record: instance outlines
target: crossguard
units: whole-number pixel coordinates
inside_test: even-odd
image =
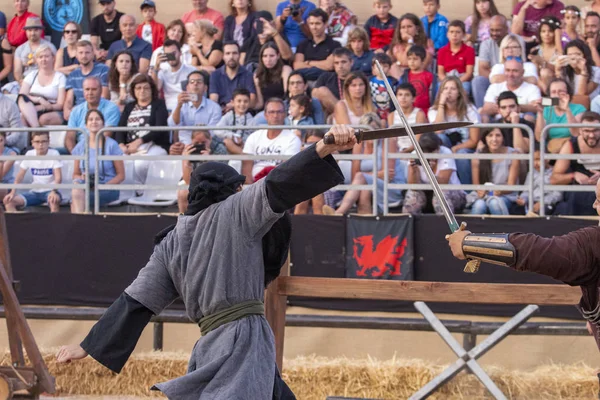
[[[474,273],[478,272],[481,262],[480,260],[470,259],[466,264],[463,271],[466,273]],[[467,225],[467,223],[466,222],[462,222],[459,227],[458,231],[462,231],[466,229]]]
[[[329,145],[331,145],[335,144],[335,140],[334,136],[330,134],[326,134],[323,139],[324,144]],[[363,134],[362,136],[362,130],[356,130],[355,136],[358,144],[362,141]]]

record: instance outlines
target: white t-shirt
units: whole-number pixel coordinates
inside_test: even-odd
[[[541,98],[541,93],[539,87],[527,82],[523,82],[519,88],[512,91],[517,97],[519,105],[524,105],[529,104],[533,101]],[[494,103],[495,104],[499,95],[505,91],[509,91],[506,82],[499,83],[490,85],[487,90],[484,98],[484,102]]]
[[[152,26],[149,24],[144,24],[142,30],[142,39],[152,45],[153,40],[152,33]]]
[[[52,184],[54,180],[53,170],[57,168],[62,168],[62,162],[59,160],[29,160],[25,159],[20,164],[20,168],[24,170],[31,169],[33,184]],[[60,155],[58,151],[54,149],[48,149],[47,156],[58,156]],[[37,154],[35,149],[27,151],[26,156],[36,156]],[[51,189],[45,189],[32,189],[32,191],[41,193],[49,191]]]
[[[182,64],[187,65],[192,65],[192,55],[188,44],[184,44],[181,48],[181,60]],[[164,54],[164,49],[162,45],[153,52],[150,63],[150,67],[154,67],[156,63],[156,60],[159,54]],[[167,61],[160,64],[160,70],[170,70],[170,66]]]
[[[531,62],[526,62],[523,64],[524,70],[524,77],[532,77],[539,78],[537,68],[535,64]],[[490,79],[495,76],[504,74],[504,63],[498,63],[493,66],[490,73],[489,77]]]
[[[267,135],[267,130],[257,130],[247,138],[244,146],[243,153],[253,155],[293,155],[297,153],[301,150],[301,140],[296,136],[292,130],[282,130],[280,134],[274,139],[269,139]],[[264,168],[270,166],[275,166],[281,163],[283,160],[255,160],[252,171],[252,175],[255,176]]]
[[[437,178],[441,171],[448,170],[453,170],[448,184],[461,184],[456,171],[456,166],[455,159],[449,158],[447,159],[438,159],[438,166],[435,172]],[[426,184],[430,183],[430,182],[423,166],[419,166],[420,178],[422,183]],[[451,150],[444,146],[441,146],[439,152],[441,154],[452,154]]]
[[[456,116],[446,116],[444,123],[445,122],[471,122],[476,124],[481,122],[480,116],[476,109],[472,104],[468,104],[467,109],[467,113],[463,118],[459,120]],[[462,140],[463,142],[469,138],[469,127],[452,129],[442,131],[437,133],[450,133],[456,131],[461,132]],[[434,123],[436,119],[438,110],[433,107],[429,109],[427,116],[430,123]]]
[[[412,142],[408,136],[401,136],[397,138],[398,151],[401,151],[407,148],[412,147]],[[420,110],[421,109],[414,107],[412,113],[406,116],[407,122],[412,125],[412,124],[416,124],[417,115]],[[400,118],[397,112],[394,112],[393,115],[394,115],[393,120],[393,125],[403,126],[402,120]]]
[[[56,103],[58,97],[59,89],[61,88],[65,88],[66,84],[66,79],[65,75],[60,72],[55,72],[52,82],[49,85],[45,86],[40,85],[39,80],[38,72],[37,71],[28,75],[24,78],[24,82],[28,83],[30,86],[29,94],[33,96],[42,96],[51,103]]]
[[[168,110],[174,110],[177,105],[177,96],[183,91],[182,89],[181,82],[186,81],[188,75],[197,70],[193,67],[188,65],[181,65],[179,70],[173,73],[170,67],[167,71],[162,69],[158,71],[158,78],[163,84],[162,88],[163,90],[166,106]]]

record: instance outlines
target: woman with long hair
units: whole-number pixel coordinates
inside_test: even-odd
[[[468,16],[465,20],[465,24],[466,32],[469,36],[467,42],[468,45],[475,47],[477,43],[480,43],[490,37],[490,21],[493,16],[499,15],[499,12],[493,0],[474,0],[473,10],[473,14]]]
[[[433,105],[428,112],[428,116],[429,122],[435,123],[448,122],[467,122],[478,123],[481,121],[478,113],[474,106],[470,103],[459,78],[454,76],[447,76],[441,83]],[[479,141],[479,129],[471,127],[437,132],[443,145],[448,148],[454,153],[473,153]],[[457,169],[461,182],[467,184],[471,184],[471,165],[469,159],[457,159],[456,162]]]
[[[584,41],[577,39],[568,43],[565,48],[565,55],[558,58],[555,68],[555,73],[556,77],[562,78],[573,88],[576,95],[587,95],[591,98],[595,97],[598,93],[598,84],[600,81],[600,69],[594,65],[590,49]]]
[[[57,50],[54,68],[55,70],[64,74],[68,75],[74,70],[79,67],[79,63],[76,57],[77,49],[76,45],[82,36],[82,29],[75,21],[69,21],[64,25],[63,32],[63,36],[66,42],[66,46]]]
[[[548,83],[554,78],[555,65],[559,57],[563,54],[562,43],[561,21],[557,18],[553,16],[545,16],[540,21],[537,37],[539,45],[532,48],[529,58],[538,68],[540,78],[538,84],[542,93],[546,93],[548,87]]]
[[[223,43],[215,38],[219,31],[209,20],[196,20],[194,23],[194,30],[189,40],[190,50],[192,57],[192,65],[196,66],[198,70],[203,70],[210,73],[223,65]]]
[[[277,45],[273,42],[266,42],[261,49],[259,59],[259,64],[254,74],[254,81],[256,89],[257,100],[254,108],[258,111],[262,109],[265,101],[271,98],[275,97],[283,99],[284,95],[287,91],[287,84],[288,78],[292,71],[291,67],[283,64]]]
[[[364,74],[355,71],[350,73],[344,82],[343,88],[344,100],[337,102],[334,108],[333,118],[334,124],[347,124],[358,125],[360,119],[363,115],[374,111],[369,83]]]
[[[177,19],[172,21],[167,25],[165,33],[165,40],[169,39],[179,42],[181,49],[181,63],[187,65],[192,65],[192,55],[190,52],[190,47],[188,44],[188,34],[184,23],[179,19]],[[163,46],[159,46],[152,54],[150,65],[152,67],[156,65],[158,55],[164,54],[164,50]],[[161,70],[169,70],[170,68],[168,62],[163,62],[159,65]]]
[[[74,162],[73,179],[73,183],[84,183],[87,176],[93,184],[95,175],[98,174],[98,182],[101,184],[120,184],[125,178],[125,169],[123,160],[104,160],[99,163],[99,170],[96,172],[96,158],[98,155],[119,156],[124,154],[115,140],[102,134],[99,139],[99,145],[97,148],[97,137],[98,133],[105,125],[105,120],[103,114],[99,110],[93,109],[89,109],[85,117],[86,127],[89,135],[88,139],[89,153],[89,164],[85,161],[81,160]],[[85,209],[85,191],[82,189],[72,189],[71,202],[71,213],[83,213]],[[99,190],[99,202],[101,206],[119,199],[119,190]],[[85,155],[85,141],[80,141],[72,151],[72,155]],[[90,191],[89,196],[91,207],[94,205],[94,192]]]
[[[399,80],[405,68],[408,68],[408,58],[407,53],[411,46],[415,44],[421,46],[427,50],[427,54],[424,65],[425,69],[429,67],[433,59],[434,51],[433,42],[427,36],[424,30],[423,25],[419,18],[415,15],[411,13],[407,13],[400,17],[391,43],[389,47],[388,53],[394,62],[390,71],[390,75]]]
[[[109,82],[110,100],[118,106],[121,112],[122,112],[126,104],[134,100],[133,99],[130,94],[130,86],[131,82],[138,72],[138,68],[134,58],[128,51],[124,50],[119,52],[118,52],[113,56],[109,72]]]
[[[224,19],[223,41],[236,41],[241,48],[252,35],[253,25],[255,18],[255,7],[252,0],[232,0],[229,6],[231,14]]]
[[[370,50],[370,40],[367,32],[363,27],[355,26],[350,31],[348,34],[348,39],[346,47],[352,52],[353,56],[352,55],[353,60],[352,71],[360,71],[368,76],[372,75],[372,61],[374,52]]]
[[[497,159],[493,160],[485,159],[474,159],[472,162],[472,168],[473,184],[517,185],[518,183],[520,161],[515,159]],[[509,190],[507,191],[501,191],[495,190],[490,193],[486,190],[478,190],[470,193],[467,197],[467,203],[472,202],[471,214],[477,214],[508,215],[511,207],[516,200],[518,192]],[[488,129],[483,130],[481,141],[483,145],[478,152],[484,154],[511,154],[518,152],[511,147],[505,145],[506,139],[502,131],[498,128]]]
[[[518,35],[513,34],[509,34],[502,39],[499,48],[499,62],[492,66],[489,77],[491,84],[506,82],[506,77],[504,71],[504,62],[510,57],[516,57],[520,58],[524,68],[524,80],[529,83],[537,85],[539,77],[537,67],[534,63],[527,61],[526,54],[526,46],[523,38]]]

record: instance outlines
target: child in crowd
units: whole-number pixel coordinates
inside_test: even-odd
[[[430,71],[425,70],[426,49],[421,46],[415,45],[410,48],[407,54],[408,56],[408,66],[400,80],[400,82],[409,82],[416,90],[414,101],[414,106],[423,110],[427,110],[431,107],[430,93],[435,77]]]
[[[216,126],[254,126],[255,122],[252,114],[248,112],[250,104],[250,92],[244,88],[237,88],[232,95],[233,109],[222,116]],[[240,129],[235,131],[227,130],[215,130],[211,132],[213,136],[223,141],[227,149],[230,154],[242,154],[243,146],[247,138],[253,131]]]
[[[375,0],[373,6],[375,10],[375,14],[368,19],[364,25],[364,27],[370,39],[370,49],[383,51],[385,47],[389,46],[392,40],[395,28],[398,22],[398,19],[390,13],[392,7],[391,0]]]
[[[59,211],[61,196],[57,189],[53,189],[42,188],[40,189],[33,189],[27,192],[17,195],[16,189],[12,189],[3,199],[4,204],[7,211],[13,212],[20,208],[24,208],[28,206],[35,206],[43,204],[47,202],[51,212],[55,213]],[[34,184],[60,184],[62,180],[62,163],[58,160],[26,160],[20,163],[18,172],[13,183],[18,184],[22,182],[27,171],[30,170]],[[31,133],[32,137],[31,142],[34,149],[28,151],[25,156],[59,156],[58,150],[53,149],[49,149],[49,132],[34,132]]]
[[[425,15],[421,19],[427,37],[432,40],[436,51],[448,44],[447,32],[448,24],[448,19],[444,16],[438,13],[441,6],[439,0],[423,0],[424,11]]]
[[[471,81],[473,77],[475,61],[475,52],[473,48],[463,43],[465,32],[465,26],[463,22],[459,20],[454,20],[448,26],[447,36],[449,40],[448,44],[440,49],[438,53],[438,61],[437,72],[439,82],[443,81],[447,75],[458,76],[468,96],[471,90]]]
[[[156,10],[155,2],[152,0],[144,0],[140,7],[144,22],[138,25],[136,33],[138,37],[151,44],[153,51],[162,46],[166,35],[165,26],[155,20]]]
[[[499,14],[498,10],[493,0],[474,0],[474,5],[473,14],[468,16],[465,20],[466,33],[469,35],[467,44],[473,47],[479,46],[477,45],[490,37],[490,21],[492,17]]]
[[[305,94],[299,94],[290,98],[288,114],[289,114],[288,119],[289,124],[293,126],[304,125],[315,125],[314,120],[311,115],[311,99]],[[302,140],[306,135],[306,130],[295,130],[295,134]]]
[[[534,170],[530,170],[526,177],[525,184],[528,188],[530,186],[532,179],[534,183],[533,196],[534,203],[532,210],[528,210],[529,198],[529,192],[524,190],[516,200],[516,203],[520,206],[524,206],[527,212],[531,212],[539,214],[540,210],[541,189],[542,179],[543,179],[545,185],[550,185],[550,181],[552,173],[552,169],[550,165],[549,160],[545,160],[545,167],[543,177],[540,173],[540,151],[536,150],[534,153]],[[562,200],[562,193],[558,191],[546,191],[544,194],[544,206],[546,215],[550,215],[553,213],[555,205]]]
[[[396,96],[404,114],[409,124],[422,124],[427,122],[426,115],[422,109],[415,107],[416,89],[411,83],[404,82],[399,84],[396,90]],[[398,152],[409,153],[413,151],[414,147],[409,137],[407,136],[397,137]],[[397,112],[389,113],[388,120],[389,126],[403,126],[402,122]],[[421,135],[419,134],[416,135],[417,141]],[[405,163],[406,163],[406,160],[400,160]]]
[[[392,88],[394,88],[397,83],[396,79],[388,75],[393,60],[385,53],[378,53],[373,56],[372,67],[372,76],[369,80],[372,100],[375,107],[377,115],[384,121],[387,121],[388,115],[393,109],[390,97],[385,86],[383,79],[375,62],[378,61],[382,67]]]
[[[581,13],[578,7],[571,5],[565,7],[561,12],[564,16],[563,21],[563,26],[561,40],[563,48],[571,41],[577,39],[584,39],[578,34],[578,29],[581,22]]]

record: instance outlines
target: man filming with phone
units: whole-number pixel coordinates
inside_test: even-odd
[[[151,75],[157,85],[159,91],[163,91],[167,109],[170,113],[176,108],[178,101],[178,96],[185,90],[180,83],[186,80],[188,75],[196,70],[193,66],[181,64],[181,47],[180,42],[168,39],[163,45],[164,53],[157,56],[155,64],[151,70]],[[168,69],[161,69],[160,66],[164,61],[171,67]]]

